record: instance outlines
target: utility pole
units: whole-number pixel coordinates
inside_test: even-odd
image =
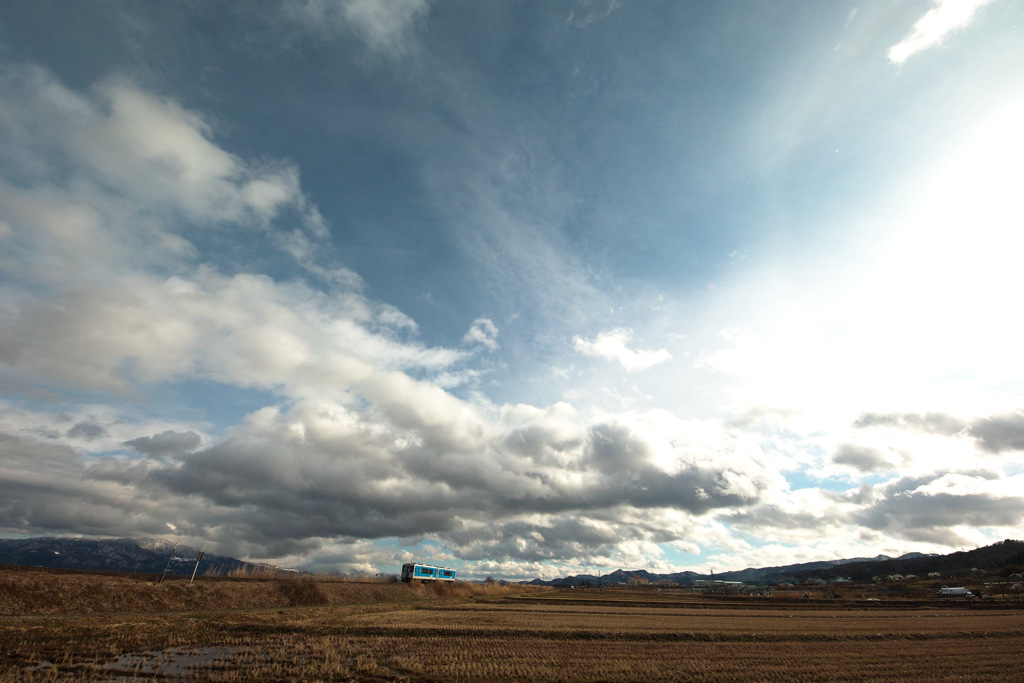
[[[177,542],[175,542],[170,555],[168,559],[167,563],[159,581],[158,580],[158,584],[162,582],[169,568],[169,566],[174,556],[175,550],[176,550]]]
[[[200,562],[204,554],[204,551],[200,551],[197,557],[195,566],[192,577],[190,581],[189,587],[191,587],[193,582]]]

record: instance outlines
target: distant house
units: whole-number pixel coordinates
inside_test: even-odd
[[[693,583],[694,588],[698,588],[708,590],[740,590],[744,588],[745,584],[739,581],[726,581],[714,579],[695,579]]]
[[[956,597],[973,597],[973,593],[965,587],[943,587],[939,589],[939,596]]]

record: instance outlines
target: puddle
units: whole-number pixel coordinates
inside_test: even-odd
[[[132,676],[109,679],[115,681],[125,681],[134,680],[140,675],[148,678],[154,676],[174,678],[195,674],[196,670],[211,666],[215,662],[227,659],[238,652],[240,648],[205,647],[185,650],[175,649],[124,654],[114,661],[103,665],[103,669],[109,674],[126,674]]]
[[[212,669],[217,662],[233,660],[235,665],[245,666],[257,659],[251,651],[239,660],[238,655],[249,650],[244,647],[202,647],[189,649],[175,648],[160,651],[154,650],[123,654],[115,660],[106,663],[78,664],[79,671],[94,672],[92,676],[103,676],[102,680],[113,683],[138,683],[142,681],[192,679],[203,676],[204,670]],[[386,674],[397,679],[405,677],[400,669],[408,655],[404,653],[395,653],[380,663]],[[26,673],[39,671],[57,666],[47,660],[21,670]],[[344,663],[351,667],[359,664],[355,658]]]

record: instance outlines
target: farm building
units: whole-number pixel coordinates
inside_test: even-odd
[[[694,588],[709,590],[740,590],[744,588],[745,584],[739,581],[727,581],[711,579],[710,580],[696,579],[693,583]]]
[[[964,597],[973,597],[971,591],[964,587],[942,587],[939,591],[939,596]]]

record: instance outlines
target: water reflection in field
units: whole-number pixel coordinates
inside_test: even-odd
[[[113,674],[130,674],[132,678],[116,678],[110,680],[119,681],[134,680],[136,675],[170,677],[179,677],[188,674],[194,674],[196,669],[212,667],[216,662],[232,659],[242,648],[222,647],[202,647],[184,650],[175,648],[159,651],[149,651],[123,654],[118,659],[103,666],[106,671]]]

